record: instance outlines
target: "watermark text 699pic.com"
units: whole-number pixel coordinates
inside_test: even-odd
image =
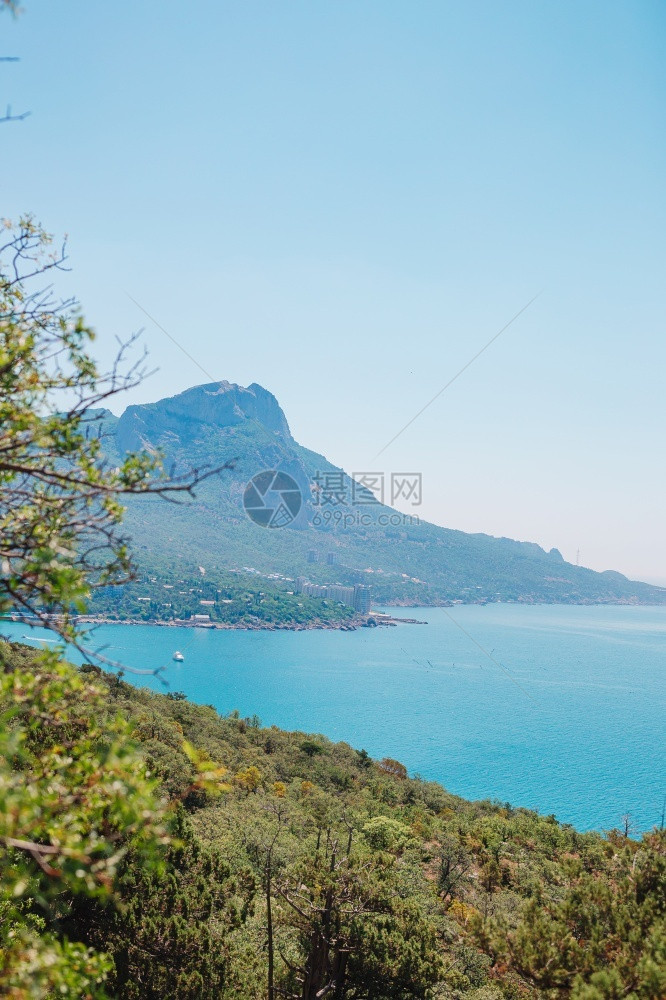
[[[312,484],[312,501],[315,511],[312,521],[313,526],[330,525],[346,527],[377,525],[394,527],[420,524],[418,516],[401,513],[394,510],[373,514],[365,508],[386,504],[390,506],[400,501],[406,502],[413,507],[421,506],[422,498],[422,473],[355,472],[348,476],[337,470],[315,473]]]

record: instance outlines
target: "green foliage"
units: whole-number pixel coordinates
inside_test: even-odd
[[[376,850],[399,850],[405,847],[411,838],[411,833],[408,827],[391,817],[383,816],[376,816],[363,825],[362,832],[364,837],[370,847]]]
[[[30,669],[14,661],[6,643],[0,645],[0,698],[0,908],[4,914],[0,966],[0,988],[7,995],[42,997],[54,989],[71,996],[86,995],[102,996],[102,984],[113,964],[102,954],[97,956],[86,946],[55,931],[63,914],[63,900],[82,896],[108,900],[124,854],[129,850],[149,869],[156,863],[160,846],[168,842],[164,811],[155,784],[130,740],[127,723],[107,715],[102,688],[48,654],[30,660]]]
[[[123,861],[116,884],[116,905],[110,908],[82,900],[71,910],[67,924],[69,932],[113,954],[115,960],[109,990],[127,1000],[173,997],[179,1000],[195,1000],[203,996],[218,996],[224,987],[228,966],[228,938],[243,922],[255,888],[253,879],[231,878],[229,868],[217,850],[203,846],[194,834],[188,818],[181,806],[176,813],[173,826],[174,841],[164,856],[164,866],[161,872],[148,868],[132,851]]]
[[[207,614],[215,625],[254,628],[268,627],[293,628],[305,625],[339,625],[353,622],[355,616],[352,608],[335,602],[294,594],[287,589],[290,584],[261,579],[248,574],[234,573],[213,567],[203,578],[197,566],[159,558],[159,552],[153,551],[150,557],[151,572],[142,573],[140,577],[121,586],[94,589],[87,604],[87,614],[113,621],[186,621],[196,614]]]
[[[247,725],[238,712],[221,719],[213,709],[130,687],[122,681],[108,685],[103,718],[111,721],[117,713],[130,720],[150,769],[158,773],[178,806],[178,850],[168,848],[163,875],[149,874],[133,851],[122,860],[117,890],[122,904],[114,911],[95,898],[77,897],[69,912],[71,939],[111,954],[115,965],[109,980],[125,996],[130,981],[149,983],[145,996],[267,997],[267,886],[270,882],[275,989],[303,998],[306,980],[323,988],[327,977],[344,975],[343,997],[497,997],[575,996],[578,1000],[609,1000],[617,982],[632,1000],[654,1000],[664,993],[664,836],[654,833],[639,844],[617,835],[582,834],[525,810],[459,801],[434,784],[411,779],[346,747],[318,737]],[[166,946],[152,949],[142,927]],[[325,752],[306,755],[302,744],[312,743]],[[196,776],[213,772],[212,784]],[[196,951],[197,934],[205,945]]]
[[[3,772],[3,789],[32,801],[24,778],[67,741],[73,763],[57,773],[73,782],[79,760],[91,775],[91,761],[126,739],[128,724],[141,757],[119,755],[133,774],[120,773],[130,812],[145,780],[149,797],[156,793],[143,768],[158,778],[171,800],[170,842],[161,847],[161,868],[153,858],[164,830],[155,828],[152,849],[128,813],[111,811],[124,833],[115,852],[95,854],[110,883],[90,871],[55,883],[29,852],[6,847],[2,947],[4,983],[22,982],[25,996],[45,997],[58,976],[78,976],[92,995],[196,1000],[267,1000],[271,943],[273,995],[306,999],[335,982],[338,996],[350,1000],[421,997],[425,1000],[616,1000],[663,1000],[666,979],[666,834],[655,832],[637,842],[620,835],[584,834],[523,809],[459,800],[436,784],[408,778],[394,760],[387,765],[326,738],[251,725],[237,711],[222,719],[213,708],[135,688],[90,666],[78,674],[60,666],[37,667],[34,651],[3,643],[8,685],[20,695],[8,738],[23,734]],[[101,800],[94,789],[62,809],[96,811]],[[32,941],[36,964],[28,976],[27,954]],[[78,846],[76,816],[66,832]],[[24,890],[11,895],[22,869]],[[307,755],[304,743],[323,751]]]
[[[127,541],[121,530],[123,496],[189,490],[206,475],[196,473],[167,482],[161,475],[159,455],[141,450],[109,463],[103,455],[104,414],[98,404],[142,379],[142,363],[126,365],[126,353],[133,341],[121,346],[110,372],[101,372],[88,352],[94,334],[71,301],[59,301],[53,293],[49,274],[64,266],[65,254],[32,218],[26,217],[15,227],[6,222],[0,244],[0,612],[17,611],[43,623],[81,648],[77,620],[92,589],[110,587],[130,578],[133,571]],[[168,841],[165,806],[143,756],[138,756],[126,721],[109,712],[104,688],[47,653],[32,659],[3,645],[0,660],[0,904],[4,917],[0,941],[0,992],[13,997],[102,996],[112,960],[65,930],[70,910],[82,900],[111,900],[120,865],[129,850],[143,873],[149,872]],[[181,775],[185,794],[208,796],[219,790],[222,769],[193,748],[187,775]]]
[[[168,480],[162,477],[159,453],[143,449],[124,455],[111,464],[104,456],[102,446],[106,425],[99,403],[137,384],[143,376],[142,359],[132,365],[125,360],[133,340],[121,346],[110,372],[101,372],[88,351],[94,335],[77,310],[75,302],[58,300],[52,292],[48,276],[65,264],[65,253],[31,217],[24,217],[15,228],[5,222],[0,247],[0,611],[15,610],[37,616],[67,639],[76,641],[74,614],[82,612],[91,589],[116,585],[131,578],[132,566],[127,539],[121,529],[124,496],[141,493],[189,492],[205,473]]]
[[[130,566],[127,545],[117,531],[123,510],[117,498],[148,483],[156,462],[146,454],[128,456],[116,469],[102,466],[99,437],[88,411],[101,398],[121,387],[122,380],[101,374],[86,351],[94,334],[70,304],[56,301],[49,291],[31,290],[32,283],[64,262],[64,252],[54,251],[50,237],[30,218],[23,218],[15,231],[8,226],[4,243],[0,248],[0,503],[0,611],[15,607],[42,614],[56,607],[63,615],[58,625],[63,635],[75,636],[69,620],[70,608],[81,611],[93,579],[102,586],[127,576]],[[81,548],[83,534],[88,544]]]
[[[441,979],[442,967],[436,944],[435,927],[424,912],[421,901],[402,899],[400,888],[404,873],[391,853],[368,851],[361,841],[357,847],[342,832],[339,840],[333,827],[328,833],[325,845],[309,852],[283,874],[279,883],[278,896],[286,904],[281,929],[293,932],[290,964],[281,977],[279,987],[281,993],[311,1000],[335,989],[340,997],[427,997],[430,988]]]
[[[614,854],[603,878],[599,872],[583,873],[564,884],[564,891],[554,899],[529,900],[524,909],[523,918],[516,928],[508,931],[504,920],[493,919],[487,924],[497,952],[506,955],[520,972],[546,991],[572,989],[572,996],[586,1000],[612,1000],[616,997],[629,997],[633,1000],[660,1000],[666,988],[666,835],[663,831],[646,836],[641,845],[626,840]]]
[[[325,750],[321,743],[315,740],[307,739],[300,743],[299,748],[305,755],[311,758],[325,752]]]
[[[15,905],[3,900],[0,904],[0,987],[2,995],[23,1000],[39,1000],[50,996],[84,997],[100,1000],[108,996],[104,984],[114,965],[109,957],[68,939],[60,939],[45,930],[44,922],[33,916],[21,914]]]

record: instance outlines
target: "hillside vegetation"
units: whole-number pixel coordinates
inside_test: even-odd
[[[92,594],[86,612],[113,621],[165,621],[186,620],[197,614],[208,614],[214,624],[247,628],[259,627],[264,628],[341,627],[363,621],[352,608],[335,601],[311,597],[293,592],[294,582],[279,582],[248,574],[214,573],[202,576],[197,567],[181,566],[163,570],[160,575],[145,575],[117,587],[102,588]]]
[[[190,1000],[330,997],[348,1000],[572,998],[576,1000],[661,1000],[666,994],[666,833],[655,831],[638,842],[619,832],[582,834],[549,818],[506,804],[465,802],[434,783],[410,778],[399,761],[372,761],[365,752],[317,735],[284,732],[237,713],[221,718],[212,707],[192,704],[176,691],[158,695],[88,666],[75,672],[18,645],[1,642],[3,712],[11,711],[15,750],[5,756],[0,773],[3,926],[0,955],[0,993],[13,997],[80,996]],[[143,826],[128,821],[113,853],[84,870],[66,868],[84,840],[92,854],[98,829],[108,841],[121,800],[130,814],[137,794],[143,796]],[[83,969],[74,985],[46,964],[39,977],[25,972],[31,934],[37,932],[56,954]],[[40,826],[39,847],[11,849],[9,832],[17,816]],[[61,836],[66,879],[60,872],[56,897],[49,893],[49,868],[60,862],[42,853]],[[56,781],[61,792],[53,799],[39,798],[39,819],[31,814],[31,788]],[[104,759],[103,776],[117,759],[116,782],[98,793],[92,760]]]

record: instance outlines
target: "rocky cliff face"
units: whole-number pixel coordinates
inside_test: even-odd
[[[206,434],[207,430],[229,428],[254,420],[265,429],[287,442],[293,442],[286,418],[274,395],[255,383],[246,388],[226,381],[190,388],[175,396],[161,400],[153,404],[135,405],[128,407],[119,419],[116,431],[117,446],[122,451],[162,446],[173,447],[186,447]]]

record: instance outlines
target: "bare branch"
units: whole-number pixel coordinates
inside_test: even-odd
[[[16,121],[21,121],[27,118],[32,113],[29,111],[18,114],[12,114],[11,108],[8,104],[6,112],[4,116],[0,117],[0,123]]]
[[[89,646],[81,631],[80,612],[93,589],[122,584],[136,578],[128,539],[121,529],[124,497],[150,495],[172,503],[191,502],[200,483],[233,468],[235,459],[215,467],[164,470],[160,453],[146,450],[125,457],[115,466],[103,452],[104,424],[102,410],[108,400],[141,383],[147,372],[145,349],[136,351],[140,333],[120,340],[115,358],[108,371],[100,371],[87,350],[92,335],[72,299],[58,299],[44,276],[66,269],[66,241],[55,247],[52,240],[32,218],[26,217],[0,241],[0,611],[19,611],[26,621],[48,628],[77,649],[85,659],[119,670],[124,667]]]

